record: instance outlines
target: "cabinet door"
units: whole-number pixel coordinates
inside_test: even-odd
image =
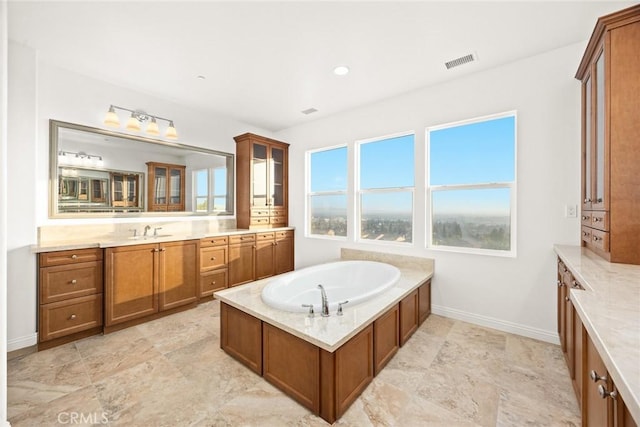
[[[593,153],[594,157],[595,178],[593,182],[593,196],[592,205],[593,209],[608,209],[607,190],[608,181],[607,170],[608,155],[607,150],[608,144],[606,139],[605,118],[606,115],[605,96],[605,52],[601,51],[595,65],[595,98],[594,102],[595,110],[595,114],[593,126],[595,125],[595,136]]]
[[[263,144],[253,143],[252,148],[251,173],[251,207],[268,207],[268,146]]]
[[[276,238],[275,247],[275,274],[280,274],[294,270],[294,241],[292,233],[290,236],[283,239]]]
[[[254,242],[248,243],[229,245],[229,286],[234,286],[252,281],[254,280],[254,271],[255,251]]]
[[[285,178],[285,152],[283,149],[275,147],[270,147],[270,168],[269,172],[270,198],[269,205],[274,208],[283,208],[285,205],[285,189],[286,185]]]
[[[164,166],[153,166],[152,173],[149,177],[153,180],[148,184],[152,187],[148,190],[152,192],[152,199],[151,201],[152,205],[167,205],[168,168]]]
[[[190,241],[170,242],[160,244],[159,285],[159,306],[160,310],[164,310],[195,302],[197,299],[198,274],[197,269],[197,241],[194,240]]]
[[[169,211],[184,211],[184,189],[185,185],[184,178],[184,168],[174,167],[168,168],[169,180],[169,184],[167,189],[168,193],[168,197],[167,202]]]
[[[598,386],[602,385],[608,390],[612,390],[612,385],[605,366],[600,356],[591,339],[587,333],[586,337],[585,356],[585,369],[583,376],[585,382],[583,392],[583,418],[582,423],[583,427],[606,427],[612,425],[612,415],[611,399],[603,399],[598,392]],[[592,371],[597,378],[605,378],[605,379],[593,381],[591,378]]]
[[[565,330],[566,335],[565,338],[565,345],[566,351],[565,355],[570,377],[573,380],[576,374],[575,369],[575,338],[574,323],[573,319],[575,315],[573,305],[568,294],[568,288],[565,286],[567,290],[567,297],[565,300]]]
[[[418,294],[418,290],[416,290],[400,301],[400,346],[404,345],[415,331],[417,330],[418,324],[418,313],[419,309]]]
[[[272,240],[266,240],[256,242],[255,263],[255,279],[258,280],[264,278],[274,276],[275,258],[275,242]]]
[[[418,288],[419,312],[419,324],[423,323],[431,313],[431,281],[429,280]]]
[[[157,266],[159,255],[157,245],[153,244],[106,248],[105,271],[105,325],[109,326],[149,315],[158,312],[157,283]]]
[[[582,205],[583,211],[592,209],[592,169],[592,114],[593,110],[592,105],[592,80],[590,75],[584,81],[582,88],[583,94],[583,122],[582,165]]]

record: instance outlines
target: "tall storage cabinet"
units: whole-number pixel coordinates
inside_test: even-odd
[[[185,211],[185,166],[153,162],[148,162],[148,204],[147,209],[150,211]]]
[[[289,144],[250,133],[246,133],[233,138],[236,142],[237,184],[237,227],[247,229],[283,227],[288,225],[288,148]]]
[[[640,175],[637,171],[640,164],[640,81],[638,74],[640,62],[640,4],[599,18],[575,77],[582,81],[582,216],[581,237],[583,244],[610,262],[634,264],[640,264]]]

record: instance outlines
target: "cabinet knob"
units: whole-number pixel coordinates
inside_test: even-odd
[[[212,281],[211,280],[210,285],[215,285],[216,283],[216,281]]]
[[[572,283],[572,287],[575,288],[580,288],[580,286],[575,279],[574,281],[573,279]]]
[[[617,392],[614,390],[609,392],[601,383],[597,388],[599,394],[602,399],[606,399],[608,397],[615,400],[617,397]]]
[[[75,254],[74,253],[71,257],[71,259],[76,259],[79,257]]]
[[[161,247],[160,252],[162,252],[166,251],[166,248],[162,248]]]
[[[559,280],[557,280],[557,285],[558,287],[562,287],[562,282]]]
[[[75,320],[77,318],[76,314],[71,314],[71,317],[70,315],[69,320]]]
[[[590,378],[593,382],[604,381],[606,382],[607,381],[607,377],[606,375],[600,376],[595,370],[591,370],[590,373]]]
[[[214,257],[211,257],[210,260],[213,261],[217,258]]]
[[[593,222],[597,222],[601,221],[601,219],[597,217],[594,217],[593,220]]]
[[[601,198],[599,198],[595,201],[598,203],[602,203],[603,201],[603,199]]]
[[[588,216],[584,216],[583,214],[582,219],[583,220],[587,220],[590,218]]]
[[[567,302],[571,300],[570,299],[569,297],[565,297],[565,301]]]
[[[72,279],[70,283],[75,285],[77,282],[77,280],[76,279]]]
[[[593,236],[593,240],[595,241],[599,241],[603,239],[597,236]]]

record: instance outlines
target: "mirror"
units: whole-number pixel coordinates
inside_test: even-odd
[[[74,217],[158,215],[165,211],[174,215],[233,215],[234,154],[130,135],[69,123],[50,120],[50,217]]]

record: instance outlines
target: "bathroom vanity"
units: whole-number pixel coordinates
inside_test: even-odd
[[[221,348],[227,353],[317,415],[332,423],[342,416],[349,407],[430,314],[431,279],[433,275],[433,261],[428,259],[390,255],[343,249],[342,258],[380,261],[395,265],[402,272],[399,281],[390,289],[372,299],[353,306],[345,305],[342,317],[332,310],[329,317],[282,311],[266,305],[261,298],[262,289],[269,283],[269,279],[260,280],[248,285],[221,291],[214,294],[221,302]]]

